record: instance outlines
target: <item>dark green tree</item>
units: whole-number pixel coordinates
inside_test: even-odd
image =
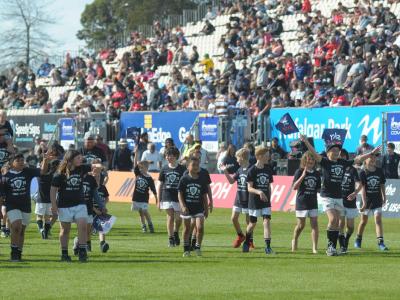
[[[154,17],[171,14],[181,14],[183,9],[195,8],[195,4],[190,0],[95,0],[93,3],[86,5],[85,9],[81,15],[81,22],[83,29],[76,34],[78,38],[85,41],[89,47],[93,47],[96,42],[103,42],[110,38],[122,33],[125,30],[134,30],[138,25],[145,24],[152,24]]]

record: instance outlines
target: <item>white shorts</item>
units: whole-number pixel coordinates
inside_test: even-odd
[[[81,204],[76,206],[65,208],[60,208],[58,209],[59,213],[59,220],[60,222],[69,223],[75,222],[79,219],[86,219],[88,218],[87,207],[86,205]]]
[[[23,212],[22,211],[17,209],[14,209],[7,212],[7,215],[10,221],[10,223],[12,223],[18,220],[22,220],[22,225],[27,226],[29,225],[31,217],[31,213],[27,213]]]
[[[87,224],[93,224],[93,219],[94,219],[93,215],[88,215],[87,220]]]
[[[199,214],[191,215],[182,215],[182,214],[180,215],[182,219],[186,219],[199,218],[204,218],[204,213],[197,213]]]
[[[248,209],[248,212],[249,216],[255,217],[270,216],[271,216],[271,207],[266,207],[268,208],[256,209]]]
[[[345,217],[349,219],[353,219],[357,217],[360,213],[358,208],[348,208],[344,207],[344,209],[341,214],[342,217]]]
[[[35,213],[36,215],[45,216],[51,216],[53,215],[51,209],[51,203],[36,203],[35,209]]]
[[[367,209],[360,213],[366,216],[370,216],[374,215],[375,216],[379,214],[382,214],[382,207],[378,207],[380,208],[371,209]]]
[[[243,208],[235,206],[233,206],[232,211],[236,213],[244,214],[248,214],[249,212],[248,208]]]
[[[318,215],[318,209],[313,209],[309,210],[296,210],[296,217],[299,218],[304,218],[311,217],[309,218],[317,217]]]
[[[177,202],[172,202],[173,201],[169,202],[160,202],[160,209],[165,210],[172,209],[176,212],[180,212],[181,211],[180,206],[181,205]]]
[[[131,208],[132,211],[147,210],[148,210],[148,203],[142,202],[133,202]]]
[[[325,213],[327,210],[334,209],[342,213],[344,209],[343,203],[343,199],[339,198],[321,197],[322,205],[323,203],[323,209]]]

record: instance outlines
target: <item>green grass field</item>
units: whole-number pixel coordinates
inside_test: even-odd
[[[108,209],[119,218],[108,238],[111,248],[107,254],[101,254],[95,236],[88,264],[80,264],[74,256],[72,264],[59,262],[58,225],[53,230],[53,238],[45,241],[40,239],[35,223],[28,228],[23,263],[9,263],[9,239],[0,239],[0,299],[9,299],[135,299],[265,299],[269,296],[278,299],[399,299],[400,262],[399,221],[394,219],[384,219],[385,239],[390,251],[384,254],[377,251],[373,223],[368,224],[361,251],[350,249],[348,256],[328,257],[324,254],[326,216],[320,216],[320,255],[311,254],[310,229],[306,228],[299,243],[300,251],[294,255],[290,251],[290,241],[295,219],[294,213],[273,213],[272,226],[273,235],[272,245],[277,255],[265,256],[261,225],[256,228],[255,237],[256,250],[243,254],[240,249],[232,249],[231,244],[235,236],[230,220],[230,209],[216,209],[206,222],[202,257],[182,258],[182,247],[168,249],[164,214],[152,207],[151,211],[156,230],[155,234],[142,234],[138,216],[130,211],[128,204],[111,204]]]

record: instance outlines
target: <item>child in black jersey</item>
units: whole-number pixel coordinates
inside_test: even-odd
[[[362,187],[360,183],[359,175],[357,171],[354,166],[349,166],[345,169],[342,184],[342,193],[343,203],[344,209],[340,217],[339,224],[340,232],[338,241],[339,241],[341,255],[347,253],[349,241],[351,236],[354,231],[354,219],[359,215],[359,211],[357,207],[356,198]],[[345,149],[341,149],[340,156],[342,159],[349,160],[349,154]],[[344,231],[346,226],[346,232]]]
[[[316,169],[316,163],[312,153],[308,151],[302,155],[300,164],[300,168],[295,172],[293,182],[293,190],[297,190],[296,201],[296,210],[297,224],[294,230],[292,242],[292,252],[296,251],[298,246],[298,239],[305,226],[306,218],[309,217],[310,221],[312,241],[312,252],[316,255],[318,247],[318,238],[319,234],[318,225],[318,205],[317,194],[321,187],[321,179],[320,174]]]
[[[54,175],[58,167],[60,162],[58,159],[54,159],[47,163],[47,158],[41,163],[45,163],[43,172],[46,172],[40,176],[38,184],[39,188],[38,195],[36,199],[35,213],[37,216],[37,225],[43,239],[48,239],[49,234],[51,228],[57,220],[57,215],[53,215],[51,208],[50,192],[51,184]],[[55,158],[54,156],[51,158]]]
[[[53,177],[50,193],[53,213],[58,213],[60,224],[60,241],[62,254],[61,261],[70,262],[71,258],[68,254],[68,245],[71,223],[76,222],[78,229],[79,251],[79,262],[87,262],[87,221],[88,215],[86,203],[83,193],[83,179],[86,174],[92,171],[92,167],[96,169],[101,169],[102,165],[82,165],[83,157],[77,150],[69,150],[66,153],[57,171]]]
[[[149,191],[150,189],[158,202],[157,195],[155,186],[153,178],[148,174],[148,170],[149,164],[147,161],[138,162],[134,169],[135,176],[136,176],[135,180],[134,191],[132,199],[133,202],[131,207],[132,211],[138,211],[140,216],[142,227],[142,231],[147,233],[146,221],[147,221],[150,233],[154,233],[154,227],[152,222],[151,217],[148,211],[149,195]]]
[[[246,219],[247,226],[249,222],[248,207],[248,199],[247,178],[249,167],[249,161],[250,153],[248,149],[242,148],[236,152],[236,159],[239,164],[239,168],[233,175],[230,175],[226,166],[221,166],[221,170],[223,170],[225,175],[227,179],[230,184],[237,182],[237,191],[235,201],[233,206],[231,219],[237,234],[237,238],[234,240],[233,245],[234,248],[239,248],[245,239],[245,235],[244,235],[239,222],[239,218],[240,214],[244,214]]]
[[[255,153],[257,161],[256,164],[251,167],[248,172],[247,180],[249,196],[249,203],[248,207],[249,215],[249,224],[246,231],[246,239],[242,247],[243,252],[249,252],[250,246],[250,240],[255,227],[257,223],[257,217],[263,217],[264,233],[264,239],[266,244],[265,253],[268,255],[273,253],[271,246],[271,230],[270,226],[271,214],[271,204],[270,200],[271,194],[271,189],[270,185],[273,181],[273,172],[271,168],[268,164],[270,157],[269,149],[262,147],[258,147]]]
[[[21,261],[25,235],[25,231],[30,222],[31,212],[31,201],[30,188],[31,182],[34,177],[39,177],[43,172],[44,165],[48,163],[48,157],[45,155],[42,165],[42,169],[25,167],[25,162],[23,154],[17,154],[10,159],[10,169],[2,175],[1,182],[1,188],[5,201],[6,210],[11,226],[11,261],[16,262]]]
[[[213,209],[213,200],[211,188],[211,178],[209,173],[207,169],[200,167],[199,175],[202,179],[202,181],[205,181],[207,185],[207,194],[208,200],[209,212],[212,213]],[[192,221],[191,226],[192,230],[190,239],[191,241],[191,250],[195,250],[197,232],[196,234],[196,230],[195,221],[193,218]],[[201,152],[199,148],[196,148],[190,152],[190,157],[192,157],[197,158],[200,162],[201,160],[201,156],[202,156]],[[184,175],[188,174],[187,170]]]
[[[180,208],[178,196],[178,185],[181,178],[186,170],[184,166],[178,164],[177,161],[179,157],[179,150],[174,147],[166,149],[165,156],[168,163],[161,170],[159,176],[160,185],[158,187],[158,199],[161,201],[157,204],[159,208],[166,211],[167,215],[167,228],[169,240],[169,247],[180,246],[179,229],[182,222],[180,215]]]
[[[342,183],[345,169],[357,162],[362,162],[369,157],[380,151],[380,146],[369,153],[358,156],[353,160],[344,160],[339,157],[342,146],[339,144],[328,144],[326,147],[326,151],[327,157],[323,157],[315,151],[314,147],[311,145],[306,136],[302,135],[299,137],[313,155],[315,159],[321,165],[322,179],[321,192],[320,194],[324,208],[328,218],[328,224],[327,233],[328,243],[326,253],[329,256],[335,256],[338,254],[336,248],[339,235],[339,219],[344,209],[342,193]]]
[[[184,240],[184,257],[190,256],[190,242],[191,220],[194,219],[196,230],[196,238],[195,251],[197,256],[201,256],[201,245],[204,234],[204,220],[208,215],[209,210],[207,200],[207,183],[203,177],[201,177],[199,173],[200,169],[200,160],[192,156],[188,161],[188,173],[181,178],[178,188],[179,192],[179,201],[182,213],[181,216],[184,222],[183,238]]]
[[[385,184],[386,180],[382,169],[376,166],[376,156],[371,156],[364,162],[364,169],[360,173],[360,178],[362,186],[362,205],[360,209],[361,215],[361,220],[358,228],[357,237],[355,243],[355,248],[361,248],[362,235],[367,224],[369,215],[373,215],[375,219],[375,225],[378,247],[382,251],[387,251],[388,249],[384,243],[383,235],[382,214],[382,207],[386,202]]]

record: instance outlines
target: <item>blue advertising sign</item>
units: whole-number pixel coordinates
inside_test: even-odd
[[[390,142],[400,142],[400,112],[396,112],[398,113],[388,113],[387,116],[387,125],[386,129],[387,133],[387,141]]]
[[[206,117],[202,117],[200,118],[199,119],[199,139],[202,141],[202,145],[204,149],[210,152],[217,152],[218,150],[218,129],[219,119],[216,117],[212,117],[208,118]]]
[[[279,139],[283,148],[288,151],[290,150],[289,144],[291,141],[299,139],[299,134],[304,134],[309,137],[313,137],[315,145],[317,151],[324,151],[324,141],[321,137],[325,128],[339,128],[347,130],[346,138],[343,147],[353,153],[359,145],[359,140],[361,135],[366,135],[369,143],[375,146],[381,144],[382,138],[382,112],[394,112],[399,110],[398,106],[364,106],[355,108],[349,107],[321,108],[317,108],[313,109],[309,108],[277,109],[272,109],[270,114],[271,130],[271,136]],[[291,134],[285,136],[274,127],[288,110],[300,132]]]
[[[182,145],[187,135],[197,117],[201,112],[194,112],[178,111],[176,112],[122,112],[120,119],[120,138],[126,138],[126,133],[128,128],[133,127],[141,128],[141,132],[147,132],[149,136],[149,140],[155,144],[158,150],[162,147],[166,138],[173,138],[174,141],[179,150]]]
[[[70,144],[74,144],[75,140],[74,119],[70,118],[64,118],[59,120],[60,145],[65,149],[69,149]]]

